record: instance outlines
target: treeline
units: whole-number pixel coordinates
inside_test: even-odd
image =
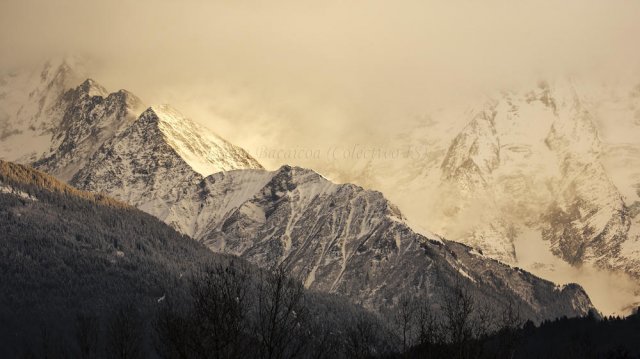
[[[640,307],[633,315],[626,317],[604,317],[593,309],[584,317],[569,318],[565,317],[536,323],[523,317],[519,306],[509,303],[502,307],[492,307],[490,303],[482,303],[461,280],[457,280],[440,304],[435,304],[425,296],[420,298],[404,296],[392,312],[386,314],[392,321],[396,334],[400,339],[402,349],[391,355],[381,355],[380,358],[524,358],[640,358]]]
[[[25,341],[17,356],[24,358],[146,358],[153,357],[176,358],[367,358],[390,353],[398,346],[393,333],[374,315],[345,302],[340,298],[306,292],[300,282],[290,279],[282,267],[260,273],[259,277],[251,277],[243,270],[233,265],[208,265],[189,278],[188,295],[181,292],[169,292],[159,298],[150,312],[148,303],[130,301],[118,303],[108,314],[79,312],[68,322],[54,321],[43,325],[40,332]]]
[[[189,301],[177,303],[169,298],[158,314],[154,324],[159,345],[155,346],[160,356],[172,358],[364,358],[391,352],[397,345],[394,336],[377,316],[360,309],[337,297],[331,298],[323,294],[306,292],[300,281],[292,280],[283,266],[258,273],[251,278],[232,267],[217,266],[203,271],[192,280]]]
[[[593,310],[585,317],[568,318],[564,317],[536,324],[530,320],[524,320],[517,309],[511,306],[503,309],[500,315],[488,315],[484,308],[478,308],[473,296],[461,286],[446,302],[438,317],[427,307],[421,307],[411,300],[404,300],[396,314],[399,334],[408,333],[410,345],[392,355],[382,355],[383,358],[569,358],[640,358],[640,307],[634,314],[627,317],[603,317]]]
[[[515,357],[526,358],[640,358],[640,315],[636,314],[626,317],[609,317],[599,318],[593,315],[582,318],[560,318],[553,321],[546,321],[537,327],[531,323],[527,323],[514,333],[517,340],[514,350]],[[503,339],[499,336],[495,336],[486,342],[489,350]]]
[[[395,333],[399,338],[399,349],[393,354],[385,354],[378,357],[401,358],[479,358],[484,355],[484,339],[500,333],[512,333],[524,324],[520,308],[512,302],[507,301],[505,305],[480,301],[471,287],[460,275],[450,283],[443,297],[436,300],[428,293],[413,296],[403,295],[400,300],[385,316],[391,319]],[[512,351],[514,340],[506,334],[494,353],[494,358],[509,358]]]
[[[78,313],[66,326],[71,329],[70,336],[52,334],[53,330],[45,326],[42,332],[27,342],[20,354],[26,358],[144,358],[152,357],[173,358],[636,358],[640,352],[640,316],[636,315],[626,318],[600,318],[595,312],[584,318],[562,318],[537,325],[520,317],[517,307],[509,307],[496,314],[478,303],[464,285],[457,285],[441,307],[435,307],[429,299],[404,297],[392,311],[385,314],[386,321],[336,297],[306,291],[300,282],[289,278],[283,266],[266,271],[248,272],[232,263],[205,265],[184,280],[189,284],[187,292],[169,291],[156,301],[149,312],[149,303],[122,302],[105,316]]]
[[[0,160],[0,183],[4,182],[18,187],[27,193],[33,195],[37,192],[41,193],[43,190],[62,194],[86,200],[97,204],[121,208],[130,208],[130,206],[104,195],[79,190],[68,185],[43,172],[34,169],[29,167],[14,163]]]

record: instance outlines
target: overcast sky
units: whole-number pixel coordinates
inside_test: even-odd
[[[593,78],[628,78],[639,73],[640,51],[637,38],[640,33],[640,0],[485,1],[373,1],[249,1],[173,1],[1,0],[0,5],[0,65],[6,67],[54,55],[75,54],[92,58],[92,76],[111,90],[127,88],[149,103],[170,103],[235,142],[247,147],[276,142],[291,145],[320,146],[332,141],[383,140],[388,130],[446,103],[464,104],[486,92],[511,87],[525,80],[569,75]]]

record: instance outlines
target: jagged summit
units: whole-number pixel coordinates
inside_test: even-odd
[[[107,193],[162,218],[170,216],[177,210],[174,205],[190,192],[186,189],[203,180],[203,174],[241,169],[259,169],[263,167],[242,149],[223,140],[167,106],[149,107],[124,130],[104,143],[87,161],[87,165],[76,173],[70,181],[75,186],[88,190]],[[184,228],[176,227],[187,234]]]
[[[206,176],[216,172],[247,168],[259,169],[263,167],[244,150],[231,144],[212,132],[183,115],[177,110],[168,105],[160,105],[149,108],[141,117],[150,119],[155,117],[158,126],[168,144],[199,174]]]
[[[79,85],[78,90],[85,92],[90,96],[96,96],[107,97],[109,94],[108,90],[101,85],[92,79],[86,79],[83,83]]]
[[[94,80],[88,79],[77,87],[66,92],[59,98],[55,108],[55,115],[59,118],[57,126],[51,131],[52,135],[49,154],[34,162],[34,166],[54,175],[63,180],[68,181],[82,168],[87,164],[87,160],[108,140],[121,132],[135,120],[143,105],[142,101],[133,94],[122,91],[110,93]]]
[[[150,108],[140,117],[147,106],[135,95],[125,90],[110,92],[92,78],[81,79],[82,72],[75,69],[83,67],[73,59],[57,59],[48,62],[38,71],[20,71],[10,74],[0,82],[0,158],[33,165],[68,182],[84,168],[99,149],[108,142],[115,142],[116,138],[137,122],[155,121],[158,133],[155,139],[166,143],[180,160],[185,162],[195,172],[205,176],[215,172],[246,168],[262,168],[260,164],[241,148],[233,145],[166,105]],[[139,145],[144,149],[145,143]]]

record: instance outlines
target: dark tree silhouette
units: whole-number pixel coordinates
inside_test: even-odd
[[[267,359],[293,358],[302,352],[308,341],[307,324],[307,311],[305,304],[304,288],[300,282],[290,279],[284,266],[280,265],[264,273],[264,279],[258,283],[257,294],[257,316],[255,327],[260,348],[260,357]]]
[[[466,346],[474,336],[474,330],[473,313],[476,308],[476,304],[472,294],[466,288],[459,277],[457,277],[455,284],[445,295],[443,313],[445,318],[444,327],[448,341],[455,347],[460,349],[456,352],[456,356],[461,358],[465,356],[467,350]]]
[[[242,357],[243,341],[248,325],[248,305],[247,301],[248,283],[247,276],[231,264],[230,266],[215,265],[204,268],[190,280],[190,296],[191,300],[187,308],[182,308],[168,299],[166,305],[160,312],[156,321],[156,328],[159,338],[160,350],[165,356],[175,358],[227,358]]]
[[[398,303],[395,308],[394,322],[399,335],[402,340],[402,350],[406,351],[408,347],[414,344],[413,336],[414,332],[414,327],[418,320],[416,303],[413,297],[407,294],[400,296]]]
[[[79,313],[76,318],[76,322],[75,335],[79,350],[80,358],[86,359],[95,358],[99,351],[98,344],[99,346],[100,324],[99,320],[97,317],[89,315],[83,313]]]
[[[375,347],[376,339],[376,328],[370,320],[363,314],[355,317],[352,325],[348,327],[346,335],[347,345],[346,349],[347,357],[359,359],[372,357],[374,354],[373,348]]]
[[[144,353],[143,350],[143,327],[139,311],[133,304],[126,303],[122,305],[114,312],[109,321],[107,329],[107,344],[106,348],[109,358],[128,359],[142,358]]]

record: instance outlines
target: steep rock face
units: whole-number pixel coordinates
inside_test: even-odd
[[[126,90],[111,93],[90,78],[80,84],[83,72],[82,65],[71,59],[61,59],[45,63],[40,71],[21,70],[0,75],[0,158],[33,165],[52,174],[65,181],[70,181],[73,176],[83,168],[103,144],[116,138],[129,127],[146,107],[140,99]],[[260,164],[241,148],[233,145],[166,105],[153,107],[158,121],[158,128],[164,140],[192,170],[204,176],[221,171],[249,168],[262,168]]]
[[[265,185],[247,197],[234,208],[224,207],[227,213],[218,216],[219,222],[199,237],[208,245],[216,250],[237,254],[261,266],[283,262],[312,289],[341,293],[369,308],[380,310],[394,305],[402,294],[429,293],[435,303],[442,304],[445,293],[450,290],[457,277],[462,277],[481,301],[500,307],[510,301],[519,302],[528,317],[539,319],[554,316],[565,310],[573,315],[587,312],[591,304],[584,291],[577,286],[559,290],[553,284],[485,257],[470,247],[442,240],[433,235],[425,236],[414,232],[403,218],[399,210],[385,199],[380,192],[366,190],[354,185],[336,185],[311,171],[298,168],[284,167],[272,174],[268,182],[263,178],[258,182]],[[220,193],[218,177],[240,175],[245,171],[236,171],[214,175],[207,179],[207,187],[210,193]],[[238,199],[238,194],[233,191],[221,193],[223,200],[228,196]],[[208,213],[214,209],[205,204],[201,213]]]
[[[492,185],[499,173],[494,174],[501,164],[501,155],[502,149],[496,121],[501,121],[498,117],[502,105],[498,102],[490,103],[473,118],[452,141],[440,166],[441,176],[441,182],[437,200],[442,209],[442,215],[446,218],[451,219],[456,226],[467,217],[478,215],[474,207],[482,205],[484,213],[480,223],[486,224],[480,228],[475,227],[469,231],[464,231],[461,237],[463,242],[475,247],[480,248],[488,255],[510,263],[515,256],[515,250],[512,242],[513,236],[507,223],[498,216],[491,216],[498,206],[495,202],[496,190]],[[487,238],[492,238],[491,243],[487,243]]]
[[[442,165],[442,176],[447,180],[456,179],[462,186],[461,190],[472,190],[476,188],[481,188],[487,185],[486,176],[490,175],[500,164],[500,143],[495,124],[496,111],[495,106],[489,105],[487,109],[480,112],[462,131],[453,141],[449,148]]]
[[[70,182],[76,187],[95,192],[109,193],[112,197],[125,201],[157,216],[162,219],[175,201],[180,199],[183,190],[197,184],[203,178],[191,168],[164,139],[164,135],[159,126],[160,120],[153,109],[148,109],[130,126],[118,136],[105,143],[95,155],[88,161],[89,165],[79,171]]]
[[[240,168],[261,168],[261,166],[243,150],[217,138],[220,142],[214,143],[198,138],[191,144],[188,139],[194,136],[208,136],[206,132],[185,118],[178,117],[177,112],[166,107],[148,109],[124,131],[104,144],[70,182],[76,186],[91,191],[108,193],[112,196],[132,204],[164,220],[174,217],[180,217],[180,213],[175,213],[175,204],[180,203],[191,195],[190,190],[200,183],[203,177],[195,168],[221,171]],[[201,150],[207,152],[207,156],[196,158],[184,153],[194,153]],[[185,233],[191,232],[177,224],[176,228]],[[185,126],[185,131],[178,127]],[[196,166],[192,161],[199,161]]]
[[[108,91],[94,81],[89,79],[76,88],[68,91],[61,97],[56,105],[56,111],[61,118],[60,124],[53,130],[52,154],[33,163],[35,167],[51,174],[65,181],[69,181],[74,174],[81,169],[104,142],[118,134],[134,120],[143,107],[142,102],[132,94],[124,90],[109,94]]]
[[[460,276],[481,302],[493,303],[497,309],[511,301],[520,303],[526,316],[537,320],[563,315],[578,315],[586,313],[592,306],[582,288],[557,289],[553,284],[480,255],[468,247],[415,233],[405,222],[399,210],[385,199],[380,193],[349,184],[337,185],[310,170],[285,166],[274,172],[259,170],[241,170],[217,173],[202,179],[195,175],[180,183],[177,191],[168,191],[176,187],[158,186],[156,181],[140,181],[140,187],[132,187],[128,170],[117,171],[106,177],[89,177],[87,189],[112,193],[123,200],[127,192],[132,193],[147,187],[146,195],[139,198],[154,198],[153,203],[136,203],[139,207],[171,224],[182,232],[202,241],[214,251],[238,255],[262,267],[283,263],[311,289],[342,294],[374,310],[393,307],[402,294],[429,294],[436,305],[442,305],[444,296]],[[111,171],[119,166],[108,164],[122,162],[115,157],[99,159]],[[153,163],[144,163],[142,167],[150,168],[166,179],[167,175]],[[144,158],[152,162],[162,160],[143,153]],[[154,148],[153,153],[164,153],[163,148]],[[181,176],[179,172],[169,177],[173,180]],[[117,156],[128,155],[117,151]],[[164,192],[166,197],[155,196]]]

